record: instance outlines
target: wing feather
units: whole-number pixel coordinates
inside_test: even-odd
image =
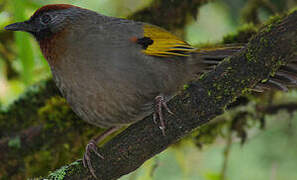
[[[176,56],[188,56],[194,52],[198,50],[176,36],[165,30],[156,26],[150,25],[148,25],[148,24],[144,26],[144,36],[150,38],[154,42],[142,51],[148,55],[165,57]]]

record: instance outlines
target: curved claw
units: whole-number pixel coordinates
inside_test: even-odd
[[[163,135],[165,136],[165,127],[166,129],[165,123],[163,117],[162,107],[165,108],[165,109],[168,113],[173,115],[174,113],[169,109],[163,96],[157,96],[155,99],[156,103],[156,107],[155,111],[153,115],[153,120],[156,125],[157,121],[157,116],[159,117],[160,123],[160,127],[159,127],[161,130]]]
[[[95,171],[93,167],[92,166],[90,157],[91,153],[91,151],[95,153],[98,156],[103,159],[105,158],[99,153],[98,152],[96,144],[97,143],[93,140],[92,140],[87,144],[86,148],[85,153],[83,157],[83,163],[84,167],[89,169],[92,175],[96,178],[98,177],[95,175]]]

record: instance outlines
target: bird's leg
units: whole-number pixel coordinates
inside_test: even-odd
[[[85,152],[83,158],[83,163],[84,167],[89,169],[92,175],[96,178],[97,178],[95,174],[95,171],[93,167],[92,166],[90,156],[91,151],[92,151],[98,156],[103,159],[105,158],[99,153],[98,154],[96,143],[97,145],[96,141],[92,140],[90,140],[86,147]]]
[[[92,152],[93,152],[98,156],[103,159],[105,158],[98,152],[97,145],[100,141],[104,140],[107,136],[118,130],[121,127],[113,127],[106,130],[98,136],[91,140],[89,142],[86,147],[85,152],[83,158],[83,163],[84,167],[89,169],[92,175],[96,178],[95,171],[93,167],[92,166],[90,157],[91,153]]]
[[[157,123],[157,116],[158,116],[160,121],[160,125],[159,127],[161,130],[163,135],[165,136],[165,123],[163,117],[162,108],[166,108],[164,109],[169,113],[173,115],[174,113],[169,109],[163,96],[156,96],[155,99],[155,110],[153,116],[153,120],[156,125]]]

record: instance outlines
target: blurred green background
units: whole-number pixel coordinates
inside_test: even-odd
[[[275,115],[265,116],[267,124],[264,131],[258,128],[259,124],[253,125],[248,131],[248,138],[242,146],[240,140],[226,128],[222,136],[200,149],[191,138],[187,138],[178,144],[173,146],[147,162],[135,172],[121,178],[127,180],[147,180],[152,179],[161,180],[165,179],[176,180],[215,180],[219,179],[242,180],[293,180],[297,179],[297,127],[296,122],[297,114],[281,111]],[[28,34],[20,32],[15,33],[4,31],[3,27],[10,23],[24,20],[29,18],[35,10],[45,4],[66,3],[88,8],[106,15],[125,18],[156,2],[152,0],[88,0],[82,1],[68,0],[0,0],[0,104],[2,109],[7,109],[11,103],[15,100],[30,86],[41,80],[50,78],[51,74],[47,63],[43,57],[35,40]],[[253,27],[257,28],[271,16],[288,11],[296,6],[296,0],[216,0],[202,5],[196,15],[189,16],[185,28],[176,32],[192,45],[220,43],[224,37],[247,27]],[[276,93],[273,103],[277,104],[290,101],[297,102],[297,92],[293,90],[288,93]],[[35,170],[26,170],[25,176],[20,175],[13,178],[19,179],[46,175],[51,169]],[[6,172],[0,172],[0,176],[4,174]],[[30,160],[34,159],[34,154]],[[223,179],[222,174],[225,174]]]

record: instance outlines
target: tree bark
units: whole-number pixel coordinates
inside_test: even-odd
[[[94,166],[98,179],[105,180],[116,179],[135,170],[147,160],[166,149],[166,148],[194,130],[196,128],[208,122],[216,116],[222,114],[226,106],[232,102],[237,97],[244,94],[251,88],[261,81],[267,79],[276,72],[281,65],[285,65],[291,61],[297,60],[297,11],[294,11],[284,18],[275,18],[263,28],[249,42],[242,50],[231,57],[226,58],[215,70],[203,76],[192,81],[187,89],[181,92],[175,97],[168,104],[174,115],[166,114],[164,117],[166,125],[166,135],[164,136],[156,124],[154,124],[151,116],[137,123],[130,126],[121,133],[101,147],[99,151],[104,157],[104,160],[93,154],[91,156],[93,168]],[[48,179],[94,179],[87,169],[83,167],[81,160],[76,161],[48,175]]]

